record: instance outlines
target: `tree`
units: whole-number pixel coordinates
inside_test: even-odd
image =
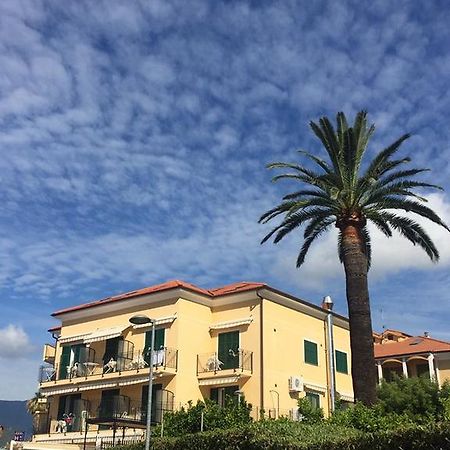
[[[406,169],[402,166],[410,162],[410,157],[394,159],[401,145],[411,135],[405,134],[375,156],[363,170],[362,165],[369,141],[375,129],[374,125],[367,126],[367,112],[363,111],[356,115],[353,126],[349,126],[343,112],[337,114],[337,125],[336,130],[327,117],[320,118],[319,123],[310,122],[310,127],[325,149],[328,156],[326,161],[306,151],[298,152],[315,164],[314,170],[298,164],[278,162],[267,165],[268,169],[289,169],[290,172],[275,176],[273,182],[284,179],[300,182],[300,189],[283,197],[282,202],[261,216],[260,222],[266,223],[279,216],[284,215],[282,222],[265,236],[261,243],[273,238],[275,244],[297,228],[304,226],[303,243],[297,258],[297,268],[302,265],[312,243],[333,225],[339,229],[338,254],[345,271],[352,357],[352,375],[355,398],[368,406],[376,401],[376,378],[367,276],[371,257],[370,237],[367,226],[369,220],[387,237],[391,237],[394,229],[412,243],[423,248],[433,262],[439,260],[439,253],[426,231],[411,217],[410,212],[426,218],[450,231],[436,213],[424,204],[427,200],[412,191],[416,188],[443,188],[411,179],[429,169],[417,168]],[[397,213],[404,210],[407,215]]]
[[[28,412],[32,417],[33,423],[33,428],[36,429],[38,425],[40,419],[39,418],[40,413],[46,412],[46,404],[40,403],[40,399],[44,398],[43,394],[39,392],[36,392],[33,398],[29,399],[26,403],[26,407]]]

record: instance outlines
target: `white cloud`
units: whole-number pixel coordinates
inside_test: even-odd
[[[14,324],[10,324],[5,327],[0,329],[0,340],[1,344],[0,349],[0,358],[11,358],[18,359],[26,357],[33,349],[33,347],[27,334],[23,328]]]

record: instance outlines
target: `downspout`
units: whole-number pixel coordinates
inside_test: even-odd
[[[256,295],[261,299],[260,308],[260,405],[261,411],[264,411],[264,343],[263,322],[264,317],[263,314],[263,305],[264,299],[260,296],[257,290]]]
[[[329,392],[330,390],[330,412],[333,413],[335,409],[336,395],[335,397],[336,391],[335,366],[334,353],[335,353],[334,348],[333,323],[333,315],[332,310],[333,306],[333,302],[330,296],[326,296],[323,300],[322,307],[327,310],[327,315],[326,319],[327,325],[327,346],[328,364],[330,375]]]

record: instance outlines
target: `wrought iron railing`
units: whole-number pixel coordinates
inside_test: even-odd
[[[34,434],[60,434],[64,435],[71,432],[81,432],[86,430],[87,422],[90,420],[99,425],[103,423],[108,424],[112,422],[125,422],[132,428],[133,422],[146,423],[147,417],[147,406],[146,402],[136,401],[127,396],[121,395],[115,395],[101,400],[96,403],[92,403],[84,399],[77,399],[73,405],[73,409],[68,410],[59,417],[52,418],[47,413],[39,415],[34,425]],[[174,394],[170,391],[164,390],[160,390],[156,392],[156,398],[152,405],[152,423],[160,423],[165,412],[173,411],[174,407]]]
[[[86,378],[93,376],[104,376],[113,373],[121,374],[122,373],[138,372],[149,367],[149,359],[143,351],[128,348],[114,356],[105,359],[96,357],[95,352],[90,348],[86,348],[86,352],[82,351],[78,360],[70,365],[65,365],[62,369],[60,364],[51,365],[47,364],[41,366],[39,370],[39,383],[45,383],[52,382],[63,379]],[[175,349],[164,347],[153,352],[153,365],[156,369],[160,368],[163,370],[170,369],[177,370],[178,351]]]
[[[241,349],[234,351],[231,349],[227,352],[222,354],[217,352],[197,355],[197,373],[205,373],[212,372],[216,373],[221,370],[232,369],[236,372],[239,371],[243,372],[244,371],[252,372],[253,368],[253,352]]]

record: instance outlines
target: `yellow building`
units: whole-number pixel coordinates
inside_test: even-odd
[[[210,399],[223,404],[226,395],[245,396],[246,401],[252,404],[254,417],[287,415],[295,418],[298,398],[305,396],[329,413],[331,392],[329,387],[331,378],[327,316],[333,317],[334,355],[336,390],[344,401],[353,401],[348,319],[261,283],[238,283],[212,290],[206,290],[182,281],[172,281],[166,283],[58,311],[52,315],[61,321],[61,326],[50,330],[56,339],[56,346],[45,345],[44,364],[40,373],[40,391],[46,398],[46,413],[39,416],[39,431],[34,437],[34,442],[82,442],[85,430],[88,441],[100,436],[111,436],[111,418],[113,414],[121,437],[140,434],[139,424],[144,421],[148,394],[150,327],[146,325],[133,325],[128,321],[133,315],[142,314],[156,320],[156,335],[153,355],[154,379],[152,418],[159,422],[164,411],[176,409],[198,399]]]

